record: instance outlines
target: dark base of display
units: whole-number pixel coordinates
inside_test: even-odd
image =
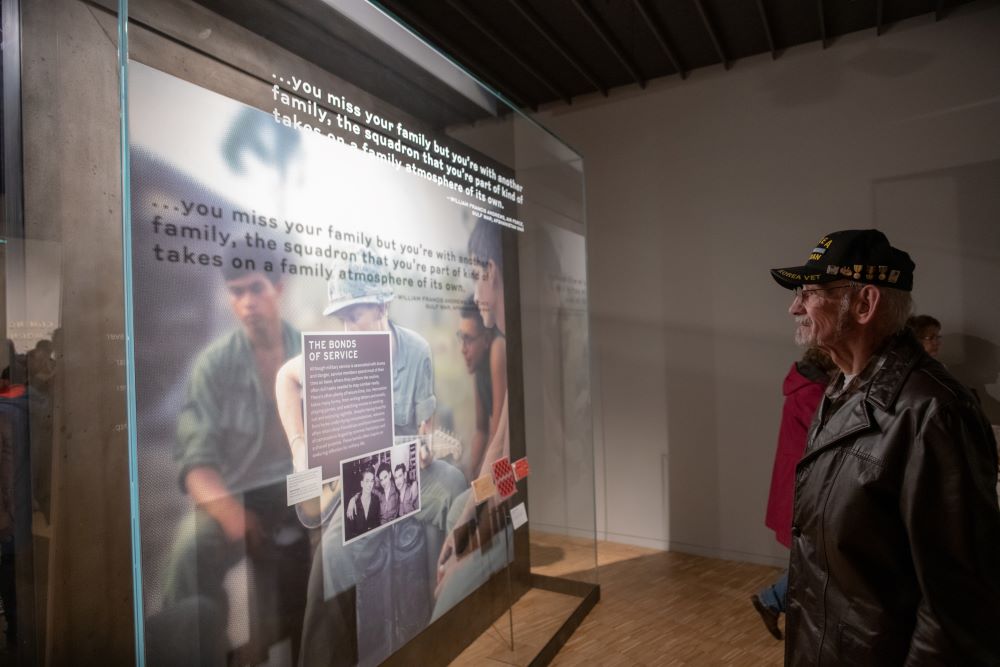
[[[491,577],[489,581],[443,615],[420,634],[391,656],[383,665],[399,666],[419,664],[442,665],[449,664],[508,611],[508,570],[503,569]],[[579,597],[580,601],[574,610],[529,663],[530,667],[540,667],[549,664],[600,598],[600,585],[540,575],[530,575],[531,587],[553,592]],[[515,584],[513,603],[529,590],[528,586]]]
[[[579,626],[590,611],[600,599],[600,585],[541,575],[532,575],[532,583],[534,587],[544,590],[576,596],[581,598],[580,602],[570,615],[529,664],[529,667],[542,667],[549,664],[566,642]]]

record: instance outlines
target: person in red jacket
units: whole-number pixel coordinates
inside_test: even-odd
[[[800,361],[794,363],[785,378],[783,385],[784,403],[766,513],[765,525],[775,531],[777,541],[790,549],[795,468],[804,453],[809,427],[835,367],[831,359],[817,348],[808,348]],[[777,622],[784,610],[787,585],[787,570],[773,583],[751,597],[752,604],[761,617],[768,631],[777,639],[783,638]]]

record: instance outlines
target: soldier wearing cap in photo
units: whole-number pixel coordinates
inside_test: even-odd
[[[388,309],[395,296],[386,271],[377,268],[352,266],[339,272],[335,271],[328,283],[328,304],[322,314],[339,319],[345,331],[366,332],[390,332],[393,365],[394,435],[415,435],[429,432],[432,418],[436,408],[430,346],[421,335],[390,320]],[[302,359],[301,354],[285,364],[278,373],[277,383],[279,412],[288,437],[296,470],[304,470],[306,453],[301,413]]]
[[[1000,511],[995,484],[997,453],[993,432],[971,394],[925,351],[904,324],[910,313],[915,264],[906,252],[893,247],[879,230],[846,230],[823,236],[802,266],[771,269],[772,278],[795,294],[789,311],[797,323],[796,342],[821,348],[841,370],[828,388],[811,426],[806,449],[796,473],[786,633],[786,665],[1000,665]]]
[[[315,551],[309,577],[299,665],[337,665],[345,659],[345,647],[356,641],[358,653],[367,655],[373,663],[381,661],[426,626],[431,614],[431,593],[436,580],[436,556],[445,538],[443,523],[453,500],[466,485],[464,475],[452,464],[434,458],[426,447],[421,447],[419,485],[409,491],[420,499],[406,498],[417,514],[345,547],[342,540],[345,523],[351,521],[350,501],[343,507],[341,478],[323,485],[321,501],[298,505],[300,519],[308,526],[322,525],[321,544]],[[383,267],[353,266],[334,271],[328,283],[328,304],[322,313],[340,320],[345,331],[387,331],[391,333],[394,430],[396,437],[431,433],[436,405],[431,347],[421,334],[395,323],[389,316],[389,304],[394,300],[393,277]],[[301,355],[281,366],[276,385],[279,412],[297,472],[307,468],[302,407],[302,381],[304,366]],[[356,617],[382,620],[358,625],[354,637],[344,636],[355,628],[338,616],[341,608],[330,601],[341,595],[356,595]]]

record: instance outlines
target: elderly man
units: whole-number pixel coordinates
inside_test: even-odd
[[[786,632],[786,665],[1000,665],[1000,512],[995,485],[997,458],[994,437],[973,396],[927,353],[904,326],[911,307],[914,262],[877,230],[847,230],[821,238],[803,266],[771,270],[775,281],[796,293],[789,311],[797,321],[796,342],[825,350],[841,370],[829,387],[811,426],[807,447],[796,474]]]

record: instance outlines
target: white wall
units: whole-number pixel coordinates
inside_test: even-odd
[[[763,521],[785,372],[799,353],[791,341],[788,294],[771,281],[767,268],[802,262],[821,235],[838,229],[877,226],[916,258],[917,307],[944,320],[946,360],[957,370],[977,368],[987,403],[998,400],[996,346],[1000,341],[1000,310],[994,293],[1000,271],[1000,3],[986,2],[966,6],[938,24],[929,15],[894,25],[879,39],[871,32],[843,37],[824,51],[817,43],[788,50],[774,63],[768,55],[738,61],[730,72],[717,68],[695,71],[687,81],[672,79],[541,112],[539,119],[585,156],[591,303],[599,384],[597,432],[599,529],[607,539],[736,559],[781,564],[786,556]]]

